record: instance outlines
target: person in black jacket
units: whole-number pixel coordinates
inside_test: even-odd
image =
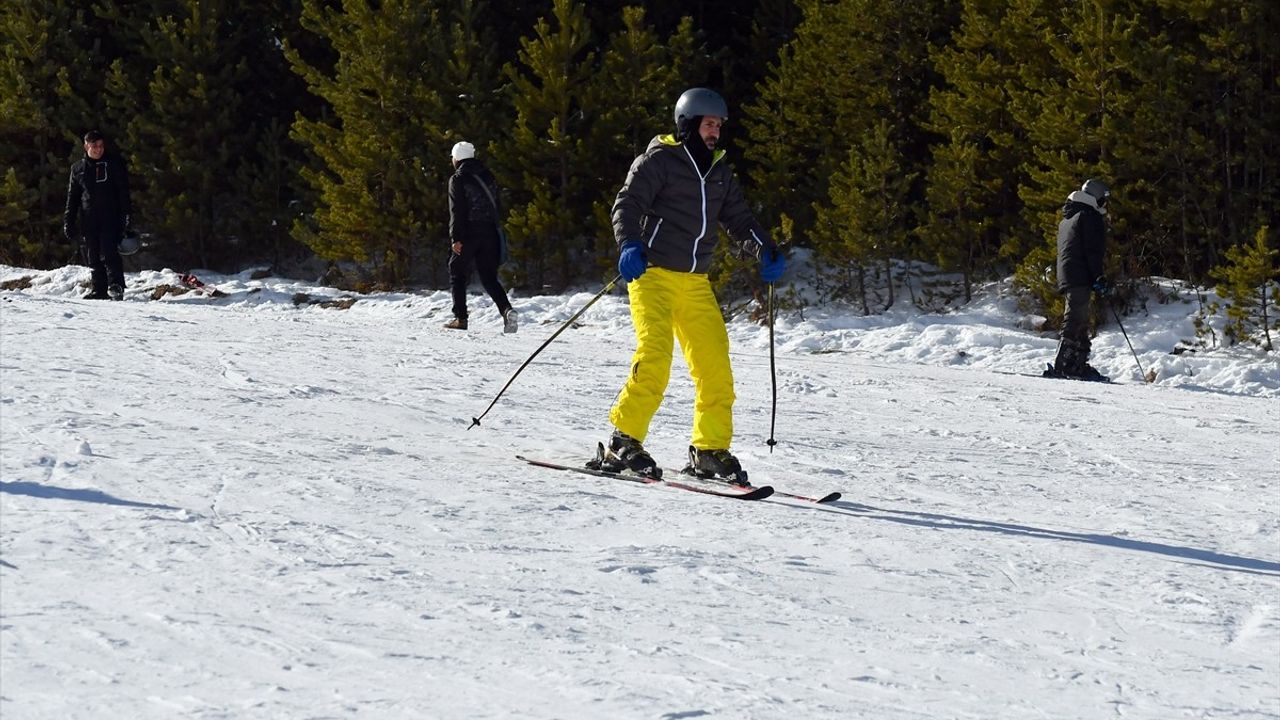
[[[129,228],[131,208],[128,171],[121,156],[106,151],[105,136],[94,129],[83,136],[85,156],[71,167],[62,231],[69,242],[80,242],[86,260],[92,271],[92,291],[85,298],[122,300],[124,287],[123,265],[118,246]]]
[[[747,475],[729,449],[733,434],[732,408],[735,398],[726,325],[708,275],[721,224],[744,253],[759,259],[761,278],[769,284],[781,278],[786,260],[751,211],[733,171],[717,147],[728,112],[724,99],[711,89],[693,88],[680,95],[674,110],[676,134],[654,137],[645,152],[634,160],[612,209],[613,230],[620,249],[618,272],[626,281],[636,339],[631,371],[609,415],[614,428],[606,447],[603,443],[593,466],[659,477],[660,469],[641,445],[668,385],[675,340],[679,342],[694,382],[695,395],[688,469],[692,474],[747,485]]]
[[[1070,194],[1063,208],[1063,219],[1059,224],[1057,240],[1057,273],[1059,290],[1065,297],[1065,308],[1062,323],[1058,353],[1051,372],[1045,374],[1091,380],[1106,380],[1103,376],[1087,362],[1090,354],[1089,319],[1092,294],[1106,295],[1110,291],[1104,272],[1106,242],[1105,209],[1110,193],[1108,186],[1100,179],[1087,179],[1079,190]]]
[[[495,303],[504,321],[504,333],[515,333],[519,318],[497,276],[502,251],[499,230],[498,188],[494,176],[475,156],[475,148],[471,143],[463,141],[454,145],[451,152],[455,173],[449,178],[448,193],[450,214],[449,231],[452,250],[448,265],[450,275],[454,318],[444,326],[450,329],[466,330],[468,325],[467,290],[473,265],[485,290]]]

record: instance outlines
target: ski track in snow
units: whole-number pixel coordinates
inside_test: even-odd
[[[755,482],[802,494],[845,493],[831,507],[772,499],[750,504],[533,468],[513,457],[582,458],[608,433],[607,411],[625,375],[632,346],[624,299],[606,298],[532,363],[476,429],[469,427],[515,368],[590,296],[519,299],[521,333],[505,337],[488,301],[473,296],[473,331],[443,331],[447,293],[357,304],[347,311],[230,301],[100,303],[44,294],[8,293],[0,303],[0,514],[0,716],[19,718],[323,717],[614,718],[1280,718],[1280,521],[1276,513],[1280,405],[1276,399],[1163,385],[1072,383],[860,353],[809,354],[825,337],[795,334],[778,356],[777,448],[770,454],[769,362],[760,327],[733,324],[737,452]],[[683,462],[694,392],[681,359],[646,444],[668,468]]]

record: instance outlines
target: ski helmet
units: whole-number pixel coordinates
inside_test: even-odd
[[[727,104],[721,95],[712,90],[704,88],[691,88],[683,93],[676,102],[674,113],[674,117],[677,133],[682,135],[685,123],[693,118],[710,115],[727,120],[728,116]]]
[[[1103,207],[1109,198],[1110,194],[1110,190],[1106,183],[1101,180],[1094,178],[1090,178],[1085,181],[1080,190],[1093,197],[1099,207]]]
[[[137,232],[130,230],[124,234],[117,248],[119,254],[123,256],[133,255],[139,251],[141,247],[140,239]]]
[[[451,150],[451,158],[455,161],[470,159],[475,157],[475,148],[473,144],[466,141],[460,141],[453,146]]]

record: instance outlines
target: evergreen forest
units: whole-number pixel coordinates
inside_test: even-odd
[[[758,215],[780,243],[810,249],[822,272],[821,292],[875,313],[894,303],[895,274],[926,266],[961,278],[960,302],[977,282],[1013,275],[1029,297],[1050,304],[1055,231],[1065,197],[1092,176],[1110,184],[1108,276],[1117,282],[1156,275],[1212,284],[1246,271],[1243,293],[1262,287],[1275,275],[1280,177],[1280,3],[1270,0],[703,0],[697,2],[416,0],[10,0],[0,5],[0,263],[44,269],[75,261],[76,249],[61,235],[68,169],[82,154],[80,136],[98,128],[131,168],[135,225],[148,247],[137,259],[153,267],[234,269],[321,263],[352,289],[446,284],[449,148],[467,139],[498,178],[512,257],[503,274],[514,287],[541,291],[612,278],[617,252],[608,212],[632,160],[655,135],[673,132],[672,106],[684,88],[707,86],[725,95],[731,111],[722,140]],[[716,281],[749,288],[755,277],[738,258],[726,257]]]

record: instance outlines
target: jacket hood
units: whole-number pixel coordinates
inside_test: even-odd
[[[1065,219],[1071,217],[1086,209],[1091,209],[1102,215],[1106,215],[1106,210],[1097,206],[1096,199],[1091,195],[1082,191],[1077,190],[1070,193],[1063,207],[1063,215]]]

